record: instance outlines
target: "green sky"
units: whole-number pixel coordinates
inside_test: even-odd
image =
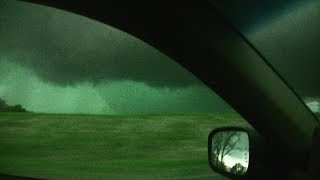
[[[1,1],[0,6],[0,97],[7,101],[9,105],[20,104],[28,110],[36,112],[63,113],[123,114],[176,113],[197,113],[229,111],[230,107],[223,102],[218,96],[190,73],[163,54],[147,44],[123,32],[93,20],[67,12],[47,7],[20,2],[10,1]]]

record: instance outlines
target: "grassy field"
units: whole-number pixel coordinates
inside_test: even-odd
[[[50,114],[22,113],[0,113],[0,172],[3,173],[53,179],[91,178],[126,179],[135,177],[141,179],[149,177],[156,178],[170,178],[192,176],[203,176],[212,175],[213,171],[209,168],[207,160],[207,136],[212,129],[222,126],[231,125],[247,126],[241,117],[231,114],[213,114],[173,115],[163,116],[155,115],[133,116],[78,115]]]

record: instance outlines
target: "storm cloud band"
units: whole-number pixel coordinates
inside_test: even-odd
[[[8,56],[14,61],[33,70],[40,79],[60,85],[73,85],[78,82],[84,82],[88,81],[97,83],[107,80],[130,80],[139,82],[143,82],[151,86],[158,87],[166,86],[175,87],[180,87],[189,86],[200,82],[186,70],[169,58],[157,50],[140,40],[126,33],[104,24],[85,17],[60,10],[48,7],[20,2],[3,1],[1,5],[0,22],[0,35],[1,39],[0,46],[2,56]]]

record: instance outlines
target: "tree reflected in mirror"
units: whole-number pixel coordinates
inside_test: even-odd
[[[212,145],[211,164],[215,167],[223,171],[236,175],[244,175],[248,169],[249,161],[249,140],[248,136],[246,132],[238,131],[221,131],[213,135],[212,140]]]

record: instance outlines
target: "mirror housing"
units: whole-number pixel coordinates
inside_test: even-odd
[[[224,175],[231,176],[242,176],[246,175],[249,165],[249,158],[250,154],[249,147],[250,147],[249,140],[249,136],[246,129],[235,127],[228,127],[226,128],[219,128],[214,130],[209,134],[208,141],[208,154],[209,164],[211,168],[215,171]]]

